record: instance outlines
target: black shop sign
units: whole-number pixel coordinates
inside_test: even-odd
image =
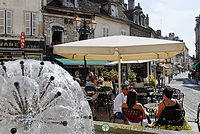
[[[20,41],[16,40],[4,40],[0,39],[0,49],[2,47],[6,48],[4,47],[9,48],[21,48],[21,46]],[[30,48],[39,49],[43,49],[44,47],[44,41],[25,41],[25,48]]]

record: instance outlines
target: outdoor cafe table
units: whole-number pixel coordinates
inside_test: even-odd
[[[152,116],[150,117],[155,116],[156,118],[156,114],[158,107],[158,103],[147,103],[149,104],[145,104],[144,106],[147,110],[147,112],[150,112],[148,113]]]

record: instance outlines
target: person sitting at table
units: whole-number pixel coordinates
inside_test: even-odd
[[[76,81],[80,84],[81,81],[78,74],[77,74],[75,78]]]
[[[127,85],[123,85],[122,88],[122,92],[116,96],[115,100],[114,101],[114,106],[113,110],[114,116],[115,116],[119,119],[122,119],[123,115],[122,117],[122,107],[123,103],[125,103],[127,99],[127,95],[126,97],[128,90],[129,92],[129,86]]]
[[[142,113],[142,118],[144,119],[148,118],[147,117],[145,113],[144,107],[141,105],[143,104],[137,103],[137,92],[135,91],[129,91],[127,94],[127,99],[126,103],[123,103],[122,108],[122,109],[124,108],[129,110],[136,109],[141,111]],[[141,122],[137,122],[139,120],[137,119],[136,118],[136,122],[132,122],[131,122],[129,118],[127,118],[128,124],[133,125],[141,125]],[[142,120],[142,126],[146,126],[148,123],[148,121],[144,120]],[[126,116],[126,113],[123,114]],[[139,119],[140,121],[140,118]]]
[[[90,76],[89,79],[90,80],[86,82],[85,87],[94,87],[95,88],[94,80],[92,76]]]
[[[97,120],[95,109],[95,105],[94,105],[96,100],[98,99],[99,94],[100,93],[96,92],[96,85],[95,87],[93,76],[89,76],[89,80],[87,83],[86,81],[85,90],[87,94],[87,96],[90,96],[91,98],[90,103],[88,104],[90,104],[93,116],[93,120]]]
[[[145,87],[143,81],[142,83],[141,78],[137,77],[136,80],[136,81],[133,86],[133,89],[138,88],[144,88]]]
[[[113,91],[113,85],[111,80],[110,77],[105,77],[103,83],[103,87],[110,87]]]
[[[101,73],[98,78],[98,82],[99,81],[103,82],[104,80],[103,73]]]
[[[165,87],[164,91],[163,89],[163,93],[162,95],[164,100],[160,103],[158,109],[157,114],[158,120],[156,121],[156,125],[160,125],[162,126],[166,125],[177,126],[182,126],[183,124],[184,119],[182,106],[181,105],[177,100],[173,99],[172,100],[173,90],[169,87]]]
[[[102,82],[101,81],[97,81],[97,85],[96,88],[97,90],[102,88],[102,84],[101,86]]]

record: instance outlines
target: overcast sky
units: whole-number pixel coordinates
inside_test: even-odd
[[[196,22],[195,21],[195,17],[197,17],[200,13],[200,0],[135,0],[135,4],[139,3],[143,10],[144,14],[149,14],[150,22],[150,26],[155,30],[161,29],[162,31],[162,36],[167,36],[170,32],[174,32],[180,39],[183,39],[189,49],[190,52],[189,52],[191,56],[196,54],[195,53],[195,32],[194,30]],[[125,0],[126,4],[128,0]]]

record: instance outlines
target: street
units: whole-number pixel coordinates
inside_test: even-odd
[[[169,84],[170,86],[181,90],[181,92],[183,92],[185,96],[184,97],[184,102],[183,106],[185,111],[185,114],[188,120],[194,120],[197,116],[197,109],[200,102],[200,85],[197,85],[193,84],[193,80],[188,79],[188,73],[181,73],[183,74],[178,74],[178,75],[174,77],[173,81]],[[191,123],[188,123],[192,126],[192,130],[196,132],[198,132],[197,124],[189,122]]]

